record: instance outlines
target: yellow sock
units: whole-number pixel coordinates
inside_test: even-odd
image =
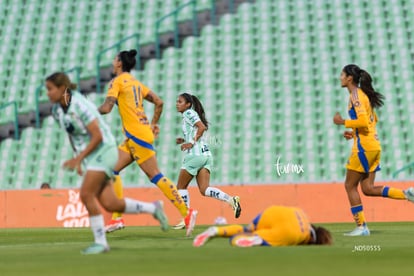
[[[184,201],[178,192],[178,191],[175,185],[171,180],[164,176],[160,173],[151,179],[151,182],[157,185],[168,199],[170,200],[179,211],[183,218],[187,216],[188,210],[188,209]]]
[[[395,188],[391,188],[387,186],[384,186],[382,192],[382,196],[394,199],[406,199],[406,197],[403,191],[403,190]]]
[[[227,226],[217,227],[217,236],[224,237],[230,237],[244,232],[244,227],[241,225],[231,225]]]
[[[119,198],[123,198],[123,187],[121,178],[119,175],[115,175],[115,179],[113,183],[113,188],[117,197]],[[114,220],[122,218],[122,213],[118,212],[113,212],[112,215],[112,219]]]
[[[364,214],[362,205],[351,206],[351,211],[353,215],[355,221],[358,227],[359,226],[365,226],[366,224],[366,222]]]

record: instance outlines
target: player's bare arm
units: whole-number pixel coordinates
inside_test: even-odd
[[[151,125],[157,125],[157,124],[162,113],[163,107],[163,102],[154,92],[150,91],[146,96],[145,99],[150,102],[154,104],[155,106],[154,114],[152,118]]]
[[[207,129],[203,122],[200,121],[195,124],[196,128],[197,126],[197,131],[195,135],[194,140],[192,143],[185,143],[181,145],[181,150],[186,150],[191,149],[194,145],[194,143],[198,141],[203,134],[206,129]]]
[[[110,97],[106,97],[105,101],[98,109],[98,110],[100,113],[101,114],[106,114],[110,113],[117,100],[115,97],[114,97],[108,96]]]
[[[197,126],[197,131],[195,136],[194,139],[195,142],[199,140],[199,139],[203,134],[207,128],[206,127],[203,122],[200,121],[195,124],[196,128]]]
[[[79,153],[76,157],[71,159],[67,161],[63,164],[63,167],[68,169],[71,170],[77,170],[78,174],[82,176],[81,164],[83,159],[93,152],[99,145],[102,141],[103,139],[102,134],[100,130],[98,121],[99,120],[95,119],[87,126],[87,129],[89,133],[91,138],[89,143],[83,151]]]

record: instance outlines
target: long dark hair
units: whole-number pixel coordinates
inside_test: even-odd
[[[325,228],[316,226],[312,224],[311,226],[314,230],[315,232],[316,240],[312,242],[312,244],[319,245],[331,245],[333,242],[332,236],[330,232],[326,229]]]
[[[135,67],[136,63],[136,59],[137,51],[134,49],[133,49],[129,51],[122,51],[118,54],[118,58],[122,63],[122,71],[125,72],[129,72]]]
[[[360,87],[369,99],[372,108],[378,108],[384,105],[384,101],[385,97],[380,93],[374,90],[372,83],[372,79],[369,73],[361,68],[354,64],[350,64],[343,67],[343,72],[348,76],[352,76],[354,83]]]
[[[188,93],[183,93],[178,96],[183,97],[186,102],[187,103],[191,103],[190,108],[192,107],[198,114],[200,118],[200,119],[206,127],[208,129],[209,122],[208,122],[206,118],[204,109],[199,99],[195,96]]]

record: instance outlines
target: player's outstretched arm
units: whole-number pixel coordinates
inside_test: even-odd
[[[101,114],[107,114],[111,112],[113,107],[115,104],[117,100],[115,97],[114,97],[108,96],[110,97],[106,97],[105,101],[98,109],[98,110],[100,113]]]
[[[245,232],[245,228],[241,225],[227,225],[229,226],[224,226],[218,227],[216,226],[210,227],[199,235],[197,235],[193,241],[193,246],[198,247],[202,246],[209,240],[214,237],[231,237],[242,233]]]

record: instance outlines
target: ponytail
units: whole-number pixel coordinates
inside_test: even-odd
[[[198,114],[200,118],[200,119],[206,127],[206,129],[208,129],[208,125],[209,123],[206,118],[204,109],[201,103],[197,97],[193,95],[191,95],[192,100],[192,104],[193,108]]]
[[[359,86],[369,99],[372,108],[379,108],[384,105],[384,101],[385,97],[380,93],[374,90],[372,83],[372,79],[369,73],[361,68],[354,64],[350,64],[343,67],[343,72],[348,76],[352,76],[354,83]]]
[[[372,108],[378,108],[384,105],[384,101],[385,97],[380,93],[374,90],[373,86],[372,85],[372,79],[369,73],[364,70],[361,69],[360,74],[360,80],[359,78],[360,88],[362,89],[369,99]]]
[[[199,99],[195,96],[188,93],[183,93],[179,95],[179,96],[184,98],[186,102],[191,104],[190,107],[191,107],[196,111],[200,118],[200,119],[206,127],[208,129],[209,122],[208,122],[206,118],[204,109]]]

